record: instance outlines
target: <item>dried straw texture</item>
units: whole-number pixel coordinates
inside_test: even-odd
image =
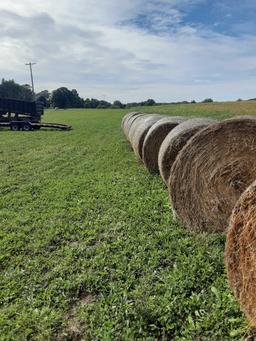
[[[157,114],[153,114],[151,115],[146,115],[141,117],[133,123],[132,127],[131,127],[129,135],[130,141],[131,144],[135,153],[138,158],[142,159],[142,149],[144,140],[148,131],[151,127],[151,126],[162,118],[165,117]]]
[[[126,120],[124,124],[124,128],[123,130],[126,137],[128,139],[130,128],[131,130],[131,127],[136,120],[140,117],[144,116],[146,114],[142,113],[137,113],[137,115],[134,115],[130,117]]]
[[[138,114],[140,113],[138,112],[130,112],[126,114],[122,119],[121,123],[121,127],[123,130],[125,123],[125,121],[130,118],[137,115]]]
[[[157,114],[144,114],[143,117],[141,116],[138,117],[138,119],[134,120],[131,125],[129,130],[128,137],[128,141],[130,141],[130,144],[133,138],[133,134],[134,135],[139,125],[145,121],[147,119],[152,116],[160,116]]]
[[[206,118],[193,118],[195,119],[190,119],[180,124],[170,131],[166,137],[161,145],[158,156],[158,164],[161,176],[167,186],[172,166],[178,154],[192,136],[196,134],[200,130],[206,127],[211,124],[218,122],[212,119]]]
[[[178,217],[185,225],[193,230],[199,231],[220,232],[225,231],[228,224],[228,221],[234,206],[241,194],[255,178],[256,174],[256,120],[248,118],[239,118],[227,120],[208,126],[193,136],[180,152],[177,157],[171,170],[169,181],[169,189],[170,197],[174,211]]]
[[[151,127],[148,131],[143,144],[142,153],[142,158],[145,165],[151,173],[159,173],[158,162],[158,155],[160,147],[163,141],[169,132],[178,125],[186,120],[186,118],[179,116],[176,117],[167,117],[163,118],[158,121],[153,125]]]
[[[130,112],[126,114],[122,119],[121,123],[121,127],[125,135],[126,135],[125,132],[126,127],[127,123],[131,118],[136,117],[142,113],[139,112]]]
[[[233,210],[228,229],[225,254],[225,260],[228,277],[228,281],[231,288],[239,302],[252,327],[256,327],[256,182],[254,182],[241,196]]]

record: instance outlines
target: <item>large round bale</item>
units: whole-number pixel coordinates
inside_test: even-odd
[[[126,137],[128,139],[130,128],[131,130],[131,127],[136,120],[140,117],[144,116],[146,114],[142,113],[138,113],[137,115],[134,115],[126,119],[126,121],[125,121],[123,130]]]
[[[163,141],[160,148],[158,155],[158,165],[161,176],[166,185],[168,185],[168,181],[170,174],[171,168],[177,156],[180,151],[185,145],[193,135],[194,135],[200,130],[206,127],[211,124],[215,123],[218,121],[208,118],[193,118],[186,121],[180,124],[170,131]]]
[[[130,142],[137,157],[141,159],[142,157],[142,149],[144,140],[148,131],[154,123],[155,123],[164,117],[164,116],[156,114],[149,114],[151,115],[146,115],[141,117],[133,123],[133,124],[130,130],[129,135]]]
[[[143,114],[145,115],[141,115],[137,117],[136,116],[136,120],[134,119],[130,127],[128,134],[128,140],[131,144],[131,142],[136,131],[140,124],[144,122],[144,121],[150,117],[154,116],[158,117],[160,115],[156,114]]]
[[[142,151],[142,158],[145,165],[151,173],[155,173],[159,172],[158,163],[158,155],[160,147],[167,134],[174,128],[178,125],[186,120],[186,118],[179,116],[175,117],[165,117],[159,120],[154,124],[151,127],[148,131],[146,136],[144,140]]]
[[[124,126],[125,121],[130,118],[130,117],[135,116],[140,113],[138,112],[129,112],[123,116],[121,123],[121,128],[125,127]]]
[[[124,130],[125,125],[128,120],[133,117],[135,117],[140,114],[142,113],[139,112],[130,112],[125,115],[124,116],[122,119],[121,124],[121,128]]]
[[[235,118],[211,125],[203,129],[191,138],[178,155],[171,170],[169,181],[169,189],[170,197],[174,211],[177,217],[188,227],[197,231],[222,232],[226,229],[230,215],[235,204],[241,194],[256,177],[256,120],[253,118]]]
[[[225,260],[229,284],[240,304],[252,327],[256,327],[256,182],[254,182],[241,196],[233,210],[228,229],[225,254]]]

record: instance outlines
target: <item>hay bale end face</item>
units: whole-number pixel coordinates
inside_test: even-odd
[[[211,124],[218,122],[212,119],[206,118],[193,118],[195,119],[190,119],[180,124],[170,131],[166,137],[161,145],[158,156],[158,164],[161,176],[167,186],[172,166],[178,154],[192,136],[196,134],[200,130],[206,127]]]
[[[195,231],[221,232],[225,231],[228,224],[228,221],[234,206],[241,194],[255,178],[256,170],[256,120],[248,118],[236,118],[213,124],[202,130],[192,137],[180,152],[177,157],[171,170],[169,181],[169,193],[171,202],[174,210],[177,216],[186,226]]]
[[[153,124],[160,120],[163,116],[157,114],[153,114],[151,115],[146,115],[140,118],[133,124],[131,129],[130,130],[129,136],[130,142],[137,157],[141,159],[142,159],[142,149],[144,141],[145,138],[148,131]]]
[[[126,114],[122,119],[121,123],[121,127],[123,130],[125,123],[125,121],[132,117],[137,115],[141,113],[139,112],[130,112]]]
[[[158,162],[158,155],[160,147],[167,134],[180,123],[185,122],[186,118],[179,116],[176,117],[166,117],[161,119],[151,126],[147,133],[143,144],[142,153],[142,158],[144,163],[148,170],[152,173],[159,173]]]
[[[121,127],[126,137],[127,137],[127,132],[126,134],[128,127],[128,122],[133,118],[135,118],[143,113],[140,112],[130,112],[126,114],[123,118],[121,122]]]
[[[135,132],[139,125],[141,123],[151,115],[149,114],[144,114],[142,118],[142,115],[138,117],[137,115],[136,119],[136,123],[135,121],[135,119],[132,123],[129,130],[127,138],[130,143],[131,143],[133,136],[135,133]]]
[[[242,309],[247,317],[251,326],[256,328],[256,182],[254,182],[241,196],[233,210],[228,229],[225,253],[225,260],[229,284]]]
[[[139,118],[145,115],[144,113],[137,113],[137,114],[130,117],[125,121],[123,130],[125,135],[128,140],[129,138],[129,132],[134,122]]]

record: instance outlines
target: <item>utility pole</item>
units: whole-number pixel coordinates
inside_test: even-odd
[[[28,66],[29,66],[30,70],[31,81],[32,87],[32,91],[34,96],[35,96],[34,85],[33,74],[32,70],[32,66],[36,64],[36,63],[29,62],[29,63],[24,64]]]

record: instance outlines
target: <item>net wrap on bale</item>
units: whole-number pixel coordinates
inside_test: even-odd
[[[148,131],[153,124],[160,120],[160,119],[164,117],[162,115],[154,114],[150,114],[141,117],[137,120],[133,124],[129,132],[129,139],[134,151],[136,155],[139,159],[142,159],[142,149],[144,141],[145,138]]]
[[[142,158],[144,163],[148,170],[152,173],[159,173],[158,162],[158,156],[160,147],[167,134],[178,125],[186,120],[186,118],[179,116],[175,117],[165,117],[161,119],[151,126],[151,127],[148,131],[144,140],[142,151]]]
[[[123,130],[126,120],[127,120],[132,117],[137,115],[138,114],[140,113],[138,112],[131,112],[127,113],[127,114],[123,116],[121,123],[121,127]]]
[[[225,231],[233,208],[241,194],[255,178],[256,170],[256,120],[253,118],[235,118],[211,125],[201,130],[191,138],[178,155],[171,170],[169,181],[169,193],[172,205],[176,215],[186,226],[195,231],[221,232]]]
[[[181,123],[169,132],[161,145],[158,156],[158,164],[161,176],[167,186],[172,166],[177,156],[180,151],[185,145],[193,135],[194,135],[200,130],[209,125],[217,122],[218,121],[208,118],[192,118],[194,119],[189,119],[182,123]]]
[[[125,135],[128,140],[129,140],[129,132],[134,122],[138,120],[138,119],[146,114],[143,113],[138,113],[135,115],[130,116],[132,117],[127,118],[124,124],[124,128],[123,129]]]
[[[241,196],[233,210],[228,229],[225,254],[225,260],[228,277],[228,281],[231,288],[239,302],[252,327],[256,327],[256,182],[254,182]]]

